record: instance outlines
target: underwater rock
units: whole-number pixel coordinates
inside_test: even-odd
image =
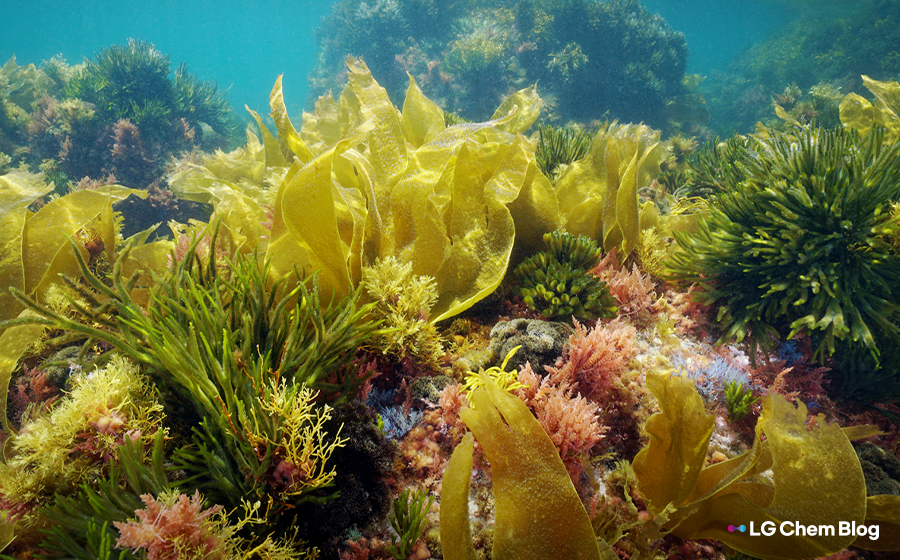
[[[572,327],[564,323],[527,319],[515,319],[497,323],[491,331],[490,348],[495,360],[499,362],[516,346],[522,346],[509,361],[508,369],[517,369],[530,361],[533,370],[542,372],[545,365],[553,365],[562,354],[565,345],[573,331]]]
[[[43,368],[46,374],[48,381],[53,385],[61,389],[65,388],[73,368],[77,367],[76,363],[80,354],[81,348],[77,346],[71,346],[62,349],[46,360],[46,364]],[[53,365],[48,365],[55,363],[70,363],[68,367]]]
[[[386,518],[391,504],[391,492],[386,481],[393,469],[396,444],[385,438],[376,427],[371,411],[364,404],[352,402],[335,409],[332,418],[326,424],[327,432],[334,433],[342,426],[340,434],[347,439],[345,445],[335,450],[331,459],[337,471],[333,487],[326,489],[327,494],[339,490],[339,496],[323,504],[308,502],[298,506],[295,518],[300,526],[300,533],[306,536],[313,545],[320,546],[336,543],[340,537],[353,527],[365,532],[378,522]]]
[[[410,386],[409,393],[412,398],[428,402],[434,404],[438,404],[440,397],[440,392],[447,386],[455,382],[451,377],[444,375],[435,375],[437,376],[423,377],[415,379]]]
[[[900,495],[900,460],[888,451],[870,442],[864,442],[854,446],[864,473],[867,496],[884,495]]]

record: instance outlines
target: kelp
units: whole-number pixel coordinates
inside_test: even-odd
[[[861,135],[865,136],[871,131],[873,126],[885,127],[885,141],[889,143],[896,142],[900,137],[900,83],[893,81],[876,81],[862,74],[863,85],[875,96],[874,104],[856,93],[851,93],[844,97],[839,106],[840,120],[843,125],[857,130]]]
[[[178,170],[168,176],[170,188],[176,194],[185,199],[214,205],[215,209],[209,223],[219,223],[221,228],[220,235],[226,235],[234,253],[248,254],[256,249],[265,252],[268,233],[263,224],[268,221],[267,208],[274,199],[276,187],[288,170],[282,156],[280,167],[267,166],[267,149],[255,134],[248,130],[246,145],[227,153],[217,150],[214,154],[201,156],[199,163]],[[271,149],[278,149],[277,144],[270,142]]]
[[[25,290],[25,271],[22,240],[26,222],[31,215],[28,209],[29,205],[42,196],[52,191],[53,186],[46,184],[41,174],[33,174],[21,171],[13,171],[0,177],[0,241],[0,285]],[[14,318],[24,307],[18,305],[14,297],[6,290],[0,290],[0,321]]]
[[[88,258],[87,243],[104,252],[109,263],[115,260],[117,225],[111,203],[133,194],[146,198],[146,193],[117,185],[107,185],[94,190],[77,191],[49,202],[36,212],[31,212],[27,207],[38,198],[52,190],[53,186],[45,183],[42,175],[16,171],[0,177],[0,237],[4,244],[0,249],[0,283],[7,288],[0,292],[0,322],[24,317],[25,306],[12,295],[10,287],[40,301],[51,285],[59,282],[60,275],[78,278],[81,272],[70,240],[80,233],[83,237],[75,246],[83,258]],[[29,324],[19,324],[5,329],[0,336],[0,421],[8,432],[8,426],[5,412],[9,382],[18,362],[29,346],[41,336],[44,328]],[[129,266],[133,269],[138,266],[132,262]]]
[[[705,412],[702,399],[689,379],[673,375],[649,374],[647,385],[660,402],[662,411],[649,419],[646,428],[651,441],[635,458],[633,466],[641,494],[649,501],[648,509],[655,515],[665,514],[663,528],[684,539],[712,538],[745,553],[760,558],[803,558],[825,556],[851,545],[867,548],[889,549],[897,546],[889,531],[900,522],[900,500],[893,496],[867,498],[862,468],[849,440],[874,435],[878,432],[871,426],[859,426],[843,430],[835,424],[826,424],[823,415],[819,415],[813,428],[808,430],[806,408],[801,402],[796,407],[776,393],[765,397],[752,449],[743,455],[703,468],[715,418]],[[727,530],[729,525],[753,525],[758,530],[766,520],[779,524],[784,521],[809,525],[838,527],[840,522],[881,523],[880,539],[869,542],[851,535],[785,536],[779,532],[763,539],[745,532]]]
[[[317,271],[322,291],[344,298],[360,284],[362,269],[389,257],[413,264],[413,275],[437,277],[439,298],[432,314],[432,323],[460,312],[495,289],[504,275],[517,234],[522,243],[539,244],[542,233],[557,228],[559,220],[551,186],[534,165],[534,144],[519,134],[533,124],[543,104],[532,86],[506,99],[490,122],[445,127],[443,112],[410,81],[402,111],[396,109],[360,59],[349,58],[348,84],[336,101],[330,95],[320,98],[313,113],[304,113],[304,125],[299,133],[287,115],[280,76],[270,95],[271,112],[279,137],[272,135],[255,112],[251,111],[261,130],[262,143],[249,133],[247,146],[229,154],[219,153],[169,177],[173,190],[189,199],[216,204],[215,217],[245,252],[257,245],[279,277],[297,270]],[[262,226],[271,212],[271,230]]]
[[[274,270],[286,272],[298,266],[320,271],[321,286],[340,297],[349,293],[359,282],[361,269],[389,256],[413,264],[413,274],[432,276],[438,280],[439,299],[433,311],[433,322],[459,313],[497,288],[506,270],[517,231],[511,206],[523,191],[530,195],[516,208],[518,213],[545,216],[547,212],[531,203],[544,198],[533,193],[548,188],[532,171],[535,145],[519,134],[535,121],[541,102],[532,87],[513,95],[489,122],[445,126],[441,110],[424,96],[411,79],[402,112],[396,109],[360,59],[349,58],[349,82],[337,101],[321,98],[314,114],[299,133],[299,143],[287,118],[275,118],[280,138],[287,138],[296,158],[275,198],[273,224],[267,253]],[[285,115],[279,81],[270,98],[274,115]],[[305,147],[316,157],[304,164]],[[555,215],[533,223],[553,223]],[[304,139],[316,142],[310,149]]]
[[[592,140],[588,155],[570,165],[555,183],[560,212],[564,217],[564,226],[569,233],[588,236],[601,242],[607,252],[618,246],[618,255],[623,260],[637,247],[641,230],[657,225],[659,218],[658,211],[652,202],[639,203],[638,190],[649,185],[660,170],[660,165],[666,156],[665,146],[659,140],[659,132],[641,124],[620,125],[612,123],[599,129]]]
[[[550,558],[585,559],[616,558],[605,545],[603,557],[586,511],[568,475],[556,448],[543,428],[522,401],[499,388],[490,376],[483,372],[479,376],[482,386],[470,394],[471,407],[462,409],[460,416],[472,431],[455,450],[445,471],[442,486],[443,498],[440,511],[442,549],[446,560],[471,560],[476,555],[470,537],[468,506],[468,488],[472,468],[473,436],[483,448],[492,470],[495,522],[492,557],[498,560],[520,559],[527,560],[542,560]]]

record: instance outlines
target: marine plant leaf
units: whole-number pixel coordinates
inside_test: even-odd
[[[472,408],[464,408],[460,415],[482,447],[491,465],[494,493],[495,526],[492,557],[498,560],[562,558],[587,560],[600,558],[600,549],[587,514],[552,441],[524,403],[516,397],[498,388],[489,375],[480,373],[482,386],[469,395]],[[454,499],[448,504],[442,504],[441,520],[449,522],[447,538],[465,538],[468,524],[467,499],[468,474],[471,469],[471,440],[465,440],[451,458],[451,476],[444,479],[444,488]],[[453,556],[444,556],[449,560],[464,560],[475,555],[470,542],[452,544]]]
[[[866,516],[865,483],[859,461],[847,436],[839,426],[827,423],[820,414],[814,427],[808,430],[806,408],[801,402],[796,407],[777,394],[765,397],[753,448],[745,454],[702,469],[711,430],[704,435],[695,425],[681,421],[702,402],[698,394],[686,395],[693,383],[681,378],[660,379],[658,374],[648,375],[648,386],[661,403],[662,411],[647,422],[652,441],[634,460],[640,490],[651,502],[651,511],[660,511],[665,501],[676,506],[676,510],[664,527],[679,537],[687,539],[706,538],[716,539],[747,554],[765,558],[801,558],[825,556],[849,546],[855,537],[850,535],[785,536],[779,533],[761,540],[745,532],[728,532],[728,524],[753,524],[758,530],[766,520],[779,524],[785,521],[809,525],[838,527],[840,521],[862,523]]]

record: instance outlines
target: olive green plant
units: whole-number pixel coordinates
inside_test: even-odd
[[[693,197],[708,197],[721,192],[732,190],[743,180],[747,178],[747,174],[742,164],[750,155],[753,141],[748,137],[736,134],[722,142],[717,138],[690,153],[687,159],[687,169],[679,185],[673,185],[673,193],[676,198]]]
[[[236,507],[242,498],[268,495],[272,504],[296,504],[308,500],[325,501],[335,496],[320,492],[332,484],[335,469],[329,461],[330,453],[344,442],[337,433],[327,433],[323,425],[330,417],[330,407],[353,399],[363,379],[355,354],[378,330],[377,323],[366,320],[371,306],[357,306],[358,291],[341,301],[320,302],[315,276],[304,278],[297,273],[286,279],[269,279],[268,266],[258,264],[256,255],[244,255],[224,264],[212,248],[207,259],[199,256],[197,248],[202,235],[164,277],[157,277],[146,308],[134,300],[131,294],[139,276],[123,279],[122,265],[128,257],[128,247],[116,263],[109,286],[89,270],[86,263],[78,256],[82,274],[97,295],[83,294],[93,307],[79,306],[83,314],[93,319],[91,324],[76,322],[17,292],[17,297],[38,315],[20,320],[72,331],[89,337],[88,343],[102,341],[144,365],[163,391],[176,395],[201,421],[193,429],[192,444],[178,449],[173,460],[213,502]],[[268,475],[276,468],[286,474],[280,483],[273,482]],[[273,507],[271,513],[276,523],[283,510]],[[214,234],[210,246],[217,247]]]
[[[165,457],[164,451],[165,431],[159,430],[151,441],[144,441],[139,437],[133,440],[126,437],[118,452],[118,460],[111,463],[109,472],[94,483],[81,483],[78,492],[71,496],[57,496],[47,505],[41,508],[40,512],[50,523],[42,531],[44,538],[40,546],[50,558],[73,558],[81,560],[90,560],[98,558],[135,558],[129,551],[114,551],[117,534],[111,523],[127,521],[142,504],[140,496],[144,494],[157,495],[172,488],[164,465]]]
[[[535,152],[535,160],[538,167],[547,177],[553,180],[562,167],[582,158],[587,155],[594,134],[593,130],[578,128],[557,128],[550,125],[541,125],[538,129],[538,140]]]
[[[780,335],[808,334],[816,342],[815,358],[820,361],[834,352],[836,339],[864,346],[877,359],[879,350],[874,333],[879,331],[896,343],[900,336],[896,321],[900,316],[900,258],[892,250],[887,237],[896,233],[900,222],[890,211],[890,203],[900,198],[900,178],[895,171],[900,165],[900,143],[886,144],[883,130],[876,130],[863,140],[855,132],[842,129],[826,130],[807,126],[791,136],[781,133],[759,141],[752,155],[739,160],[748,177],[733,190],[719,193],[693,234],[677,234],[679,247],[668,262],[670,279],[699,285],[694,300],[718,308],[718,318],[723,328],[719,342],[741,341],[749,336],[752,357],[760,343],[767,351]]]
[[[724,395],[729,422],[736,422],[741,420],[749,414],[753,405],[761,399],[758,397],[754,397],[751,389],[740,381],[734,380],[727,383],[724,389]]]
[[[66,98],[79,99],[92,104],[104,120],[111,122],[118,119],[129,119],[140,128],[142,135],[156,142],[161,142],[171,138],[173,126],[182,118],[202,136],[214,132],[219,138],[200,138],[202,145],[209,149],[217,146],[218,141],[231,139],[237,131],[236,119],[227,101],[214,83],[201,80],[189,73],[183,63],[172,73],[170,57],[162,53],[151,44],[140,40],[131,39],[124,45],[113,45],[97,53],[94,60],[87,60],[65,85]],[[205,134],[201,122],[207,126]]]
[[[603,251],[588,236],[576,236],[560,231],[546,233],[543,238],[549,250],[538,253],[522,262],[514,271],[521,284],[518,291],[528,306],[539,311],[546,318],[569,318],[573,316],[582,320],[616,316],[617,308],[606,283],[589,272],[598,262]]]
[[[391,543],[387,548],[392,557],[398,560],[406,560],[413,551],[413,547],[425,529],[427,522],[427,515],[434,501],[434,497],[428,493],[427,489],[420,487],[413,491],[408,488],[404,489],[394,502],[392,510],[389,515],[389,521],[397,536],[391,535]]]

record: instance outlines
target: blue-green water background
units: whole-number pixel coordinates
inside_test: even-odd
[[[284,73],[284,89],[289,110],[299,114],[307,100],[307,77],[315,62],[316,50],[314,32],[323,17],[330,12],[332,2],[308,0],[234,1],[206,1],[184,2],[155,0],[137,1],[65,1],[36,0],[27,2],[5,2],[0,14],[0,64],[15,53],[18,64],[39,63],[59,53],[72,65],[113,44],[122,44],[130,37],[152,42],[162,52],[171,56],[173,69],[184,60],[193,74],[218,83],[236,109],[242,110],[243,105],[265,112],[272,83],[278,74]],[[703,74],[726,67],[735,55],[792,19],[802,10],[812,9],[821,10],[841,2],[756,0],[643,0],[643,5],[660,14],[676,29],[685,33],[690,51],[688,72]]]

